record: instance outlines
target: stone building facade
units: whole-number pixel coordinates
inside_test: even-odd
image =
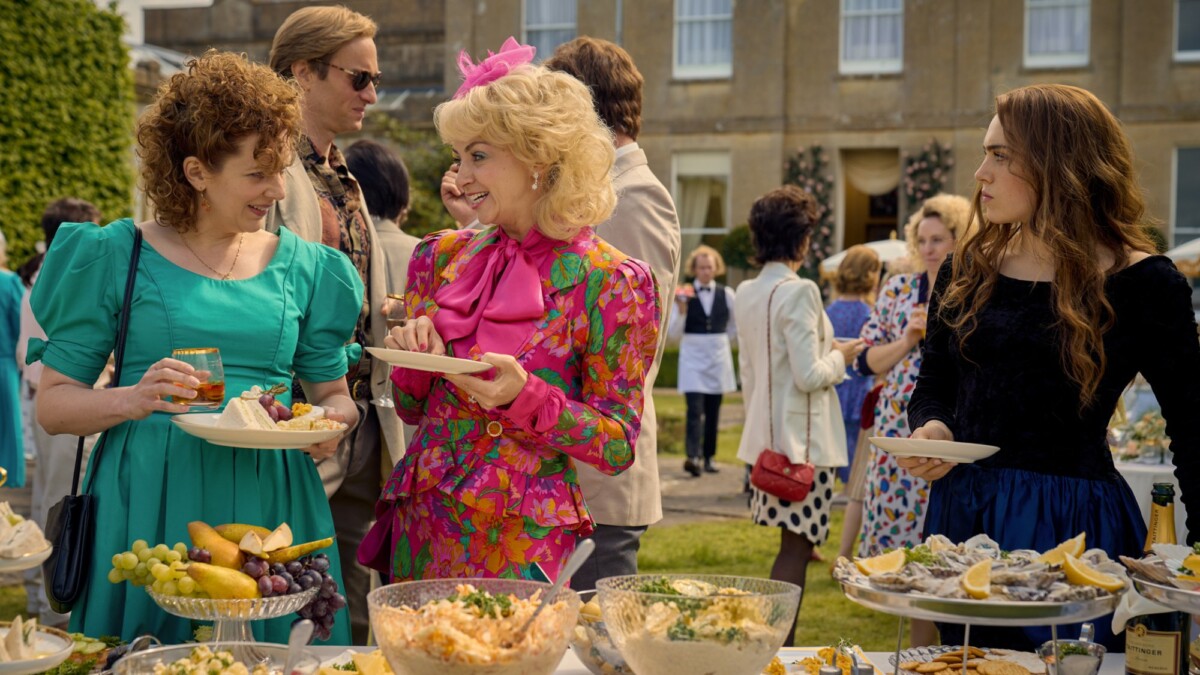
[[[584,34],[618,41],[631,53],[646,79],[643,131],[640,140],[655,172],[675,195],[689,244],[744,222],[753,199],[782,182],[786,162],[801,148],[820,143],[828,157],[835,215],[834,249],[883,236],[899,225],[907,208],[902,179],[905,157],[917,153],[932,140],[952,148],[954,163],[945,177],[945,190],[969,196],[995,94],[1039,81],[1072,84],[1092,90],[1122,119],[1134,145],[1150,214],[1174,244],[1200,235],[1200,8],[1194,0],[446,0],[345,0],[344,4],[380,22],[379,54],[385,76],[383,105],[411,123],[428,124],[431,108],[458,85],[455,57],[461,48],[478,57],[510,36],[545,43]],[[208,9],[146,10],[146,42],[193,54],[210,45],[265,58],[273,31],[292,10],[309,3],[266,0],[218,0]]]

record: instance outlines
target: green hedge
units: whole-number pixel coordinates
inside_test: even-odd
[[[131,157],[134,91],[128,51],[121,39],[125,24],[113,8],[101,9],[91,0],[0,0],[0,38],[6,55],[0,61],[0,205],[0,227],[8,239],[10,267],[15,268],[33,255],[35,243],[42,238],[39,217],[47,204],[64,196],[84,198],[97,205],[107,220],[130,215],[133,181]]]

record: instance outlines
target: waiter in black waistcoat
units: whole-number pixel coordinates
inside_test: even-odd
[[[702,471],[713,473],[718,471],[711,460],[715,456],[720,407],[724,393],[736,391],[731,345],[737,333],[733,315],[734,291],[716,282],[715,277],[725,274],[725,265],[719,251],[702,244],[690,253],[684,265],[685,273],[692,278],[692,283],[682,287],[676,296],[677,311],[673,313],[668,328],[669,336],[680,341],[678,372],[678,389],[686,396],[686,459],[683,469],[698,478]]]

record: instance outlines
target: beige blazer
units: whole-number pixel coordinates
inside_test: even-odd
[[[668,191],[649,169],[645,153],[639,148],[618,156],[613,171],[614,185],[618,199],[614,212],[608,221],[595,227],[596,233],[625,254],[648,263],[656,279],[663,314],[656,357],[646,375],[645,390],[651,392],[659,369],[666,338],[667,313],[672,306],[673,288],[680,264],[680,228],[673,201]],[[653,524],[662,518],[662,513],[657,460],[657,425],[653,396],[647,394],[641,421],[641,432],[635,447],[635,460],[632,466],[618,476],[607,476],[592,467],[577,463],[576,468],[585,499],[597,524],[620,526],[641,526]]]
[[[825,312],[818,287],[810,280],[801,278],[781,263],[767,263],[757,278],[741,283],[737,290],[738,301],[734,309],[738,328],[739,360],[746,416],[738,458],[752,465],[767,446],[787,455],[791,462],[809,461],[819,467],[840,467],[848,465],[844,424],[835,386],[845,378],[846,363],[841,352],[832,350],[833,326]],[[769,295],[780,280],[786,280],[778,289],[771,304],[770,333],[768,337],[766,314]],[[811,414],[811,448],[806,442]],[[774,427],[774,444],[770,441],[772,422]],[[768,338],[771,352],[768,364]],[[768,379],[772,390],[768,396]]]
[[[321,218],[318,197],[304,168],[302,159],[298,156],[285,170],[286,197],[275,204],[268,217],[266,230],[276,233],[282,225],[307,241],[321,243]],[[387,262],[384,248],[378,245],[379,238],[372,221],[364,208],[362,213],[367,224],[370,239],[374,244],[368,274],[367,295],[373,318],[379,317],[387,292]],[[405,451],[404,436],[400,421],[394,410],[375,406],[391,467],[401,460]],[[328,495],[333,495],[345,477],[345,462],[349,458],[338,455],[339,462],[325,460],[317,465]],[[372,398],[377,398],[389,384],[390,365],[373,358],[370,379]],[[379,318],[371,322],[372,329],[369,338],[371,345],[382,346],[386,330],[386,322]]]

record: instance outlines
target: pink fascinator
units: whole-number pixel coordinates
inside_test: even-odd
[[[536,51],[535,47],[518,43],[513,37],[509,37],[503,44],[499,52],[493,53],[489,50],[489,56],[474,65],[465,49],[458,55],[458,66],[465,79],[454,95],[453,99],[459,99],[475,87],[489,84],[509,73],[513,68],[533,62]]]

